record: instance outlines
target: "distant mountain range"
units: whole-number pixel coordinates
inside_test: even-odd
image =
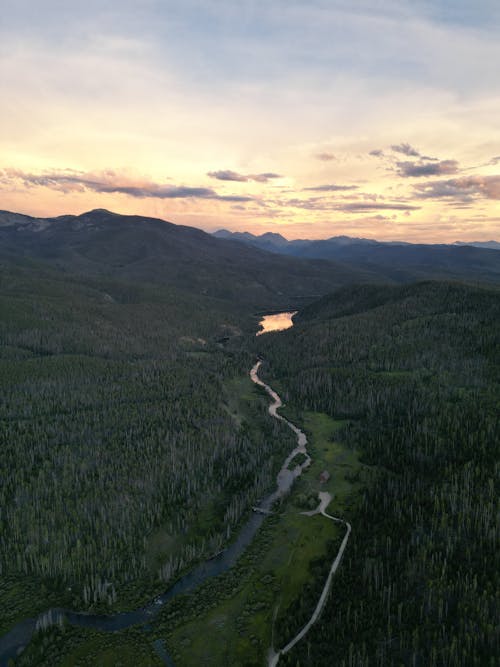
[[[460,246],[471,246],[491,249],[500,250],[500,242],[492,240],[487,241],[467,242],[455,241],[453,245]]]
[[[321,241],[299,240],[290,242],[278,234],[267,233],[259,237],[222,231],[212,235],[193,227],[181,226],[159,219],[116,214],[99,208],[81,215],[67,215],[51,218],[39,218],[0,210],[0,267],[8,263],[27,266],[47,267],[75,275],[110,278],[131,284],[143,283],[165,285],[216,298],[234,300],[250,308],[268,309],[294,306],[332,291],[340,286],[365,283],[378,284],[406,283],[424,279],[454,280],[500,284],[500,252],[489,248],[455,245],[419,245],[379,242],[369,239],[334,238]]]
[[[258,236],[246,232],[242,233],[219,230],[213,236],[227,240],[235,240],[276,254],[291,256],[298,258],[318,259],[341,262],[364,270],[378,273],[395,282],[408,282],[416,279],[435,278],[456,279],[493,282],[500,282],[500,243],[493,241],[469,243],[439,244],[415,244],[403,242],[382,242],[372,239],[338,236],[323,240],[288,240],[279,234],[268,233]]]
[[[414,244],[402,241],[378,241],[373,239],[344,236],[337,236],[322,240],[299,239],[290,241],[278,233],[268,232],[258,236],[248,232],[234,232],[224,229],[220,229],[212,234],[218,238],[236,240],[244,242],[268,251],[297,256],[315,256],[322,257],[326,254],[335,254],[336,250],[354,245],[385,246],[406,246],[433,247],[437,245],[441,247],[446,245],[457,246],[466,246],[500,250],[500,243],[494,240],[469,242],[456,241],[452,244]]]

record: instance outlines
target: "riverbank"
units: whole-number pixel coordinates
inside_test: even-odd
[[[167,634],[167,643],[178,667],[200,664],[215,667],[225,663],[230,657],[234,664],[265,664],[269,645],[284,646],[308,621],[321,595],[330,569],[344,538],[345,528],[321,516],[306,516],[308,499],[314,499],[314,507],[318,507],[318,492],[330,493],[334,498],[327,511],[346,516],[355,502],[360,483],[351,479],[363,475],[357,453],[344,447],[336,438],[336,432],[344,425],[322,414],[304,413],[299,423],[305,423],[312,463],[303,475],[297,478],[291,492],[277,509],[277,513],[265,520],[253,543],[239,561],[240,571],[229,573],[213,581],[208,591],[199,590],[196,597],[205,596],[210,600],[210,608],[198,615],[193,607],[191,620],[181,623]],[[330,472],[330,480],[320,483],[319,475],[326,467]]]

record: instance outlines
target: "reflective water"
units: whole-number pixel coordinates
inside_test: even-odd
[[[288,312],[283,312],[264,316],[262,320],[258,323],[262,329],[257,332],[257,336],[274,331],[280,331],[293,327],[293,316],[297,314],[298,311],[290,311]]]

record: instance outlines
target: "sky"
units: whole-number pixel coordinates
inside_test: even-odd
[[[76,214],[95,208],[152,216],[213,231],[220,228],[257,233],[276,231],[289,238],[326,238],[337,235],[426,242],[500,239],[500,2],[493,0],[89,0],[0,0],[0,208],[37,216]]]

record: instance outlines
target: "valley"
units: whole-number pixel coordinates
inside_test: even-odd
[[[0,476],[0,571],[0,651],[2,666],[113,665],[320,665],[480,664],[495,651],[496,528],[494,522],[496,504],[500,301],[496,285],[432,280],[400,284],[380,278],[361,285],[358,267],[325,263],[296,264],[292,257],[277,263],[271,253],[243,249],[236,262],[229,259],[240,247],[165,223],[169,236],[157,272],[149,264],[164,233],[159,221],[124,220],[125,239],[152,234],[148,253],[117,262],[97,249],[111,238],[118,258],[123,231],[109,212],[94,213],[44,225],[52,240],[32,251],[30,237],[2,244],[0,272]],[[41,225],[21,218],[3,225],[4,240],[21,238],[17,225]],[[179,264],[181,249],[189,237],[193,263]]]

